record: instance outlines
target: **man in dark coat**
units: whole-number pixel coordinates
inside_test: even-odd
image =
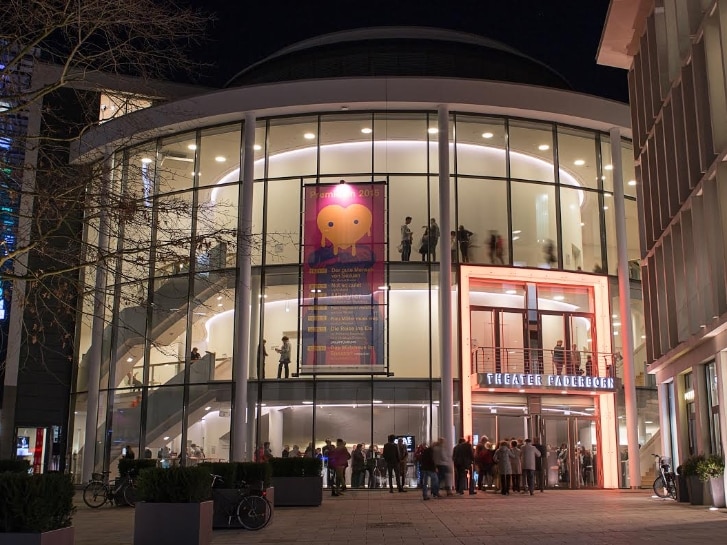
[[[462,495],[467,487],[467,473],[474,461],[474,456],[471,443],[466,438],[460,438],[458,443],[453,450],[453,460],[455,471],[455,484],[457,494]]]
[[[397,488],[399,492],[404,492],[402,478],[400,474],[400,461],[401,461],[398,447],[395,441],[395,435],[389,435],[388,440],[383,449],[383,456],[386,463],[390,493],[393,493],[392,474],[395,476]]]

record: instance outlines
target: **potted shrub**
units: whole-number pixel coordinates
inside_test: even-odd
[[[214,503],[213,528],[242,528],[238,520],[234,517],[230,517],[230,505],[239,502],[239,492],[237,486],[242,480],[251,486],[252,490],[259,489],[265,495],[272,505],[274,505],[274,488],[270,487],[271,479],[271,468],[268,463],[248,462],[205,462],[198,465],[213,475],[219,475],[222,480],[216,483],[212,491],[212,498]]]
[[[0,473],[10,472],[17,473],[29,473],[30,469],[30,462],[27,460],[13,459],[15,460],[0,460]]]
[[[712,499],[712,506],[721,508],[726,506],[725,498],[724,475],[725,463],[723,457],[716,455],[712,455],[700,461],[697,466],[696,470],[700,480],[709,483]]]
[[[74,489],[70,474],[51,473],[32,475],[22,472],[8,472],[0,473],[0,545],[74,545],[74,530],[71,526],[71,521],[75,508],[73,504]]]
[[[275,507],[284,506],[319,506],[322,502],[322,460],[314,458],[275,458],[269,461],[272,469],[272,485],[275,490],[274,503]]]
[[[139,501],[136,505],[134,525],[134,545],[210,545],[212,537],[212,527],[213,505],[211,499],[211,476],[205,468],[195,467],[178,467],[166,469],[158,468],[143,469],[136,480],[137,496]]]
[[[694,455],[687,458],[682,465],[683,471],[686,478],[690,502],[693,505],[704,505],[704,483],[700,481],[697,469],[699,463],[705,459],[704,455]]]

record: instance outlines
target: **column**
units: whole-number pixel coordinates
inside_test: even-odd
[[[670,401],[668,391],[669,384],[665,383],[659,383],[657,387],[658,389],[659,418],[661,439],[661,452],[663,456],[671,458],[673,467],[676,468],[678,453],[672,452],[671,413],[669,405]]]
[[[235,461],[244,461],[249,447],[250,438],[247,432],[248,407],[248,381],[250,361],[250,318],[252,273],[251,266],[252,240],[252,215],[254,168],[254,150],[256,119],[254,113],[246,113],[244,125],[243,146],[241,162],[242,168],[242,181],[240,185],[237,236],[237,252],[238,276],[236,288],[234,357],[233,362],[234,400],[232,415],[232,445],[231,459]]]
[[[638,489],[641,483],[640,462],[638,435],[638,412],[635,382],[634,355],[632,321],[630,299],[630,286],[628,272],[628,262],[622,166],[621,143],[620,129],[613,127],[610,131],[610,140],[613,169],[614,203],[616,226],[620,312],[622,327],[622,340],[623,374],[628,450],[630,484],[632,489]]]
[[[715,368],[717,380],[719,410],[720,434],[721,444],[727,449],[727,351],[721,351],[716,355],[715,362]],[[727,471],[724,476],[725,489],[727,492]]]
[[[696,443],[697,454],[711,455],[710,426],[710,420],[711,408],[708,403],[707,385],[706,378],[706,366],[701,364],[693,366],[692,370],[695,409]]]
[[[83,453],[81,482],[86,482],[91,479],[95,464],[95,454],[97,442],[97,436],[100,376],[102,358],[105,305],[105,297],[107,281],[107,267],[102,264],[96,268],[93,317],[92,324],[92,337],[93,341],[89,350],[87,370],[87,410]],[[99,204],[100,216],[98,242],[98,250],[100,254],[108,253],[109,237],[109,221],[107,207],[107,199],[108,191],[102,191]],[[103,163],[102,182],[107,189],[112,183],[111,178],[114,166],[112,154]]]
[[[455,445],[454,424],[452,341],[452,303],[451,260],[451,242],[449,234],[451,230],[450,203],[449,114],[447,105],[440,105],[438,109],[438,150],[439,172],[439,212],[441,237],[439,287],[439,307],[440,311],[439,320],[440,343],[441,381],[441,398],[440,402],[442,421],[442,435],[447,441],[450,446]]]

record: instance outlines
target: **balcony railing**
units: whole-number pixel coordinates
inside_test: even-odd
[[[620,354],[598,352],[543,349],[492,347],[478,347],[472,351],[472,373],[510,373],[543,374],[621,378],[621,358]]]

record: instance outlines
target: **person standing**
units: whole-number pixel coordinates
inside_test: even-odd
[[[395,444],[395,435],[388,435],[388,440],[383,449],[383,456],[386,463],[389,488],[390,493],[394,493],[392,481],[392,476],[395,476],[397,488],[399,492],[404,492],[404,490],[401,482],[400,469],[400,459],[398,446]]]
[[[365,467],[365,459],[363,449],[363,444],[358,443],[356,446],[352,454],[352,463],[351,486],[353,488],[360,488],[363,486]]]
[[[258,356],[257,360],[258,370],[258,379],[265,379],[265,367],[266,359],[268,355],[266,348],[266,341],[264,338],[258,348]]]
[[[201,359],[201,355],[199,352],[197,347],[193,347],[190,356],[190,360],[195,361]]]
[[[521,458],[522,466],[526,481],[528,491],[530,495],[534,495],[534,475],[537,468],[537,460],[542,456],[538,448],[532,444],[532,439],[527,438],[521,450]]]
[[[521,492],[520,483],[520,478],[522,473],[521,458],[521,452],[517,440],[513,439],[510,443],[510,450],[514,456],[514,457],[511,461],[512,474],[511,472],[511,487],[513,491],[518,493]]]
[[[554,364],[556,374],[561,375],[562,373],[565,361],[565,348],[562,340],[558,340],[555,347],[553,349],[552,359]]]
[[[285,379],[289,378],[289,364],[291,360],[291,347],[288,336],[283,336],[281,340],[283,344],[280,348],[275,348],[276,352],[280,354],[277,378],[280,379],[282,374],[283,368],[285,372]]]
[[[440,488],[443,486],[446,490],[447,496],[453,495],[451,488],[450,476],[451,474],[452,460],[448,446],[444,438],[440,438],[433,446],[433,452],[434,460],[439,478]]]
[[[335,473],[335,478],[334,482],[335,488],[332,488],[333,495],[341,495],[346,490],[345,471],[348,465],[348,460],[350,460],[351,456],[346,447],[345,441],[339,438],[336,443],[336,446],[333,452],[333,465]]]
[[[437,467],[435,463],[434,452],[434,448],[425,446],[421,453],[420,466],[422,477],[422,490],[423,500],[429,500],[428,488],[431,488],[431,496],[438,498],[439,496],[439,479],[437,473]]]
[[[322,458],[326,461],[327,465],[327,478],[326,480],[328,487],[332,488],[335,477],[335,472],[331,463],[331,459],[333,452],[334,448],[332,444],[330,439],[326,438],[325,440],[325,444],[322,448]]]
[[[474,456],[472,446],[466,438],[460,438],[457,446],[454,447],[452,457],[455,470],[455,485],[457,494],[462,495],[467,487],[467,474],[471,467],[474,461]]]
[[[470,263],[469,252],[470,240],[474,233],[468,230],[462,225],[460,225],[457,232],[457,241],[459,246],[461,257],[462,263]]]
[[[281,457],[284,458],[288,458],[290,453],[290,449],[289,445],[285,445],[285,446],[281,454]]]
[[[501,441],[498,449],[494,455],[494,460],[497,464],[500,477],[500,491],[502,495],[509,495],[509,480],[512,470],[511,462],[515,457],[508,446],[507,441]]]
[[[401,227],[401,245],[402,261],[405,262],[411,261],[410,260],[411,251],[413,239],[413,232],[409,226],[412,221],[412,217],[408,216],[405,219],[405,223]]]
[[[494,231],[490,231],[490,236],[488,244],[488,256],[491,264],[495,264],[496,260],[497,235],[496,231],[492,230]]]
[[[547,459],[545,446],[541,444],[539,437],[535,437],[533,446],[537,449],[540,454],[535,460],[535,474],[537,481],[537,486],[541,493],[544,491],[547,479],[547,475],[545,470],[547,467]]]
[[[430,222],[429,231],[429,236],[428,240],[429,244],[429,250],[430,258],[432,262],[436,262],[436,247],[438,243],[439,239],[441,235],[440,229],[434,218],[431,218]]]
[[[569,374],[580,375],[581,373],[581,355],[576,343],[573,343],[569,355],[570,362],[570,367]]]
[[[426,263],[427,256],[429,252],[429,227],[423,226],[424,231],[422,235],[418,252],[421,254],[421,261]]]
[[[403,438],[399,438],[397,448],[398,446],[400,460],[399,465],[399,471],[401,482],[402,489],[406,480],[408,460],[408,450]]]

